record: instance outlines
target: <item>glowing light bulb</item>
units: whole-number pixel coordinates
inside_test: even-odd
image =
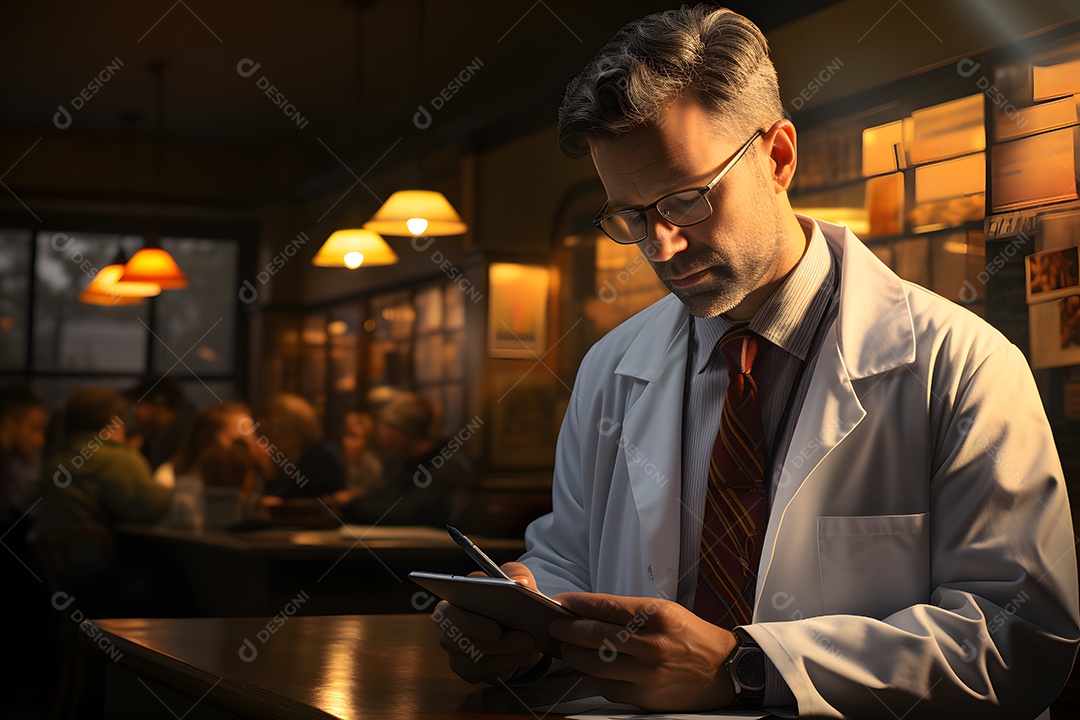
[[[414,217],[406,220],[406,225],[411,234],[418,236],[424,233],[429,224],[428,220]]]
[[[346,267],[350,269],[355,269],[361,266],[364,260],[364,256],[362,253],[355,251],[350,251],[344,255],[343,260]]]

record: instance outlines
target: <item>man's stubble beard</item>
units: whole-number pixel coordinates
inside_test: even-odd
[[[774,266],[784,235],[780,208],[774,205],[768,223],[751,223],[752,233],[742,228],[732,229],[731,236],[742,238],[740,243],[727,243],[728,248],[755,248],[754,255],[744,253],[733,261],[715,250],[710,250],[705,257],[674,265],[669,261],[662,263],[650,263],[660,280],[687,308],[695,317],[708,318],[727,313],[734,309],[753,291],[762,285],[765,277]],[[669,277],[678,277],[695,268],[711,267],[714,273],[708,280],[688,288],[675,288],[670,281]]]

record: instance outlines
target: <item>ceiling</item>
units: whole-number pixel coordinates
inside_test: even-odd
[[[163,61],[164,136],[269,149],[288,147],[319,160],[312,165],[327,175],[341,168],[330,155],[341,157],[363,168],[379,160],[401,164],[439,147],[484,148],[552,122],[564,84],[623,23],[651,12],[683,4],[677,1],[469,0],[436,2],[421,0],[312,0],[303,3],[283,0],[147,0],[97,0],[89,4],[43,0],[6,4],[0,12],[0,41],[8,60],[0,65],[0,131],[87,136],[153,135],[156,127],[157,84],[149,65]],[[740,0],[727,5],[752,17],[765,31],[835,3],[831,0],[760,3]],[[430,124],[413,122],[421,102],[430,114]]]

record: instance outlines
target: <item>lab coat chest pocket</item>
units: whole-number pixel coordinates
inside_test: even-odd
[[[929,526],[926,513],[906,515],[862,516],[826,516],[818,518],[818,548],[824,603],[827,612],[834,614],[856,614],[882,619],[904,607],[929,601]]]

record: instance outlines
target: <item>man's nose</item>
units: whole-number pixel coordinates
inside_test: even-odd
[[[648,239],[643,243],[645,253],[649,260],[656,262],[663,262],[669,260],[678,253],[686,249],[688,242],[681,229],[667,221],[654,211],[650,213],[651,217],[655,213],[655,217],[650,218]]]

